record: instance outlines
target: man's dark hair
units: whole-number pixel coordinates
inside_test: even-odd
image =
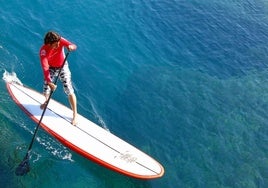
[[[58,42],[60,40],[61,36],[57,33],[53,31],[49,31],[45,36],[44,40],[44,44],[53,44],[54,42]]]

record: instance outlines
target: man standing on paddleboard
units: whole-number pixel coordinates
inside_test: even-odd
[[[66,48],[70,51],[76,50],[77,46],[62,37],[57,33],[53,31],[49,31],[45,36],[44,41],[44,45],[40,48],[40,52],[39,54],[44,76],[44,82],[43,91],[46,98],[45,103],[41,105],[41,108],[44,109],[48,99],[51,90],[55,91],[56,86],[53,81],[60,71],[59,78],[63,85],[64,91],[68,96],[69,102],[73,111],[73,115],[72,124],[75,125],[77,124],[77,105],[76,96],[72,84],[71,77],[71,73],[69,68],[67,60],[62,68],[64,61],[65,57],[64,48]],[[60,73],[61,66],[62,69]]]

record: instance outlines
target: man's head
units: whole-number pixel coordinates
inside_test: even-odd
[[[59,41],[61,37],[59,34],[53,31],[49,31],[45,36],[44,40],[44,44],[48,44],[52,45],[54,43]]]

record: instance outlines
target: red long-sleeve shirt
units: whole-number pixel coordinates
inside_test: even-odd
[[[41,64],[43,71],[45,81],[50,82],[51,82],[50,74],[49,71],[49,67],[61,67],[63,63],[65,57],[64,48],[65,46],[66,48],[70,45],[72,45],[72,43],[62,37],[61,37],[59,45],[59,47],[55,49],[52,49],[48,44],[46,45],[44,44],[40,49],[39,55],[40,57]]]

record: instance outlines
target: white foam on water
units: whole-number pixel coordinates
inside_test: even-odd
[[[17,76],[15,72],[13,72],[9,73],[9,72],[5,70],[3,74],[3,75],[2,79],[6,82],[11,83],[13,83],[11,82],[16,83],[20,85],[24,85],[22,83]]]

